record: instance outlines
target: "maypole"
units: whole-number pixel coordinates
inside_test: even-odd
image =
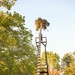
[[[45,41],[41,40],[46,37],[42,37],[42,29],[46,30],[44,29],[48,28],[46,27],[49,26],[49,22],[47,22],[47,20],[39,18],[36,20],[35,19],[36,30],[38,31],[39,28],[39,37],[37,37],[35,38],[37,49],[37,75],[40,75],[42,73],[47,73],[47,75],[49,75],[48,72],[48,66],[47,59],[46,48],[47,40]],[[41,50],[41,42],[45,47],[45,57],[47,69],[47,72],[43,71],[41,73],[40,68],[40,62]],[[37,40],[38,38],[38,42]]]
[[[38,58],[37,61],[37,75],[40,75],[40,62],[41,50],[41,42],[42,38],[41,40],[42,36],[42,23],[41,23],[39,35],[39,40],[38,45],[37,58]]]

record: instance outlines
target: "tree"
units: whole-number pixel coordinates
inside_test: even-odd
[[[75,73],[75,69],[74,71],[75,67],[75,56],[74,52],[72,53],[66,53],[63,58],[61,63],[63,63],[61,65],[64,70],[64,75],[74,75]]]
[[[8,9],[9,11],[13,5],[14,7],[14,5],[17,0],[1,0],[0,3],[0,8],[2,6]]]
[[[13,36],[13,32],[15,31],[13,30],[16,27],[17,29],[23,29],[24,27],[23,25],[25,21],[24,19],[25,18],[18,14],[18,13],[14,12],[13,16],[11,13],[8,12],[5,13],[1,11],[0,20],[2,21],[0,22],[0,38],[1,40],[0,40],[1,42],[0,42],[0,45],[4,46],[4,47],[7,46],[7,44],[11,45],[12,43],[13,45],[17,43],[14,36]],[[14,42],[12,40],[14,40]],[[15,32],[16,33],[16,32]],[[10,41],[10,42],[9,41]],[[12,42],[11,41],[12,41]],[[8,43],[9,42],[9,43]]]
[[[37,75],[41,74],[40,73],[40,64],[39,66],[40,62],[40,50],[42,38],[42,32],[41,34],[43,28],[44,30],[47,29],[48,25],[49,27],[49,22],[46,20],[41,18],[37,18],[39,19],[35,20],[36,29],[38,32],[38,28],[40,32],[39,33],[39,42],[37,54]]]
[[[51,52],[47,52],[47,59],[48,63],[49,73],[51,75],[60,75],[58,74],[59,66],[59,58],[58,54]],[[45,52],[42,53],[41,62],[41,68],[45,68],[45,66],[46,64],[44,63],[46,63],[45,58]],[[44,66],[42,66],[43,64]]]
[[[75,75],[75,64],[74,66],[66,67],[64,71],[64,75]]]
[[[10,12],[5,12],[5,14],[2,10],[0,13],[0,22],[1,20],[0,25],[0,64],[1,62],[0,67],[0,75],[14,75],[12,74],[19,75],[27,75],[29,73],[32,75],[34,74],[36,63],[36,59],[35,48],[32,43],[32,38],[33,36],[31,30],[28,30],[28,28],[26,28],[24,22],[25,24],[25,20],[24,18],[26,17],[24,17],[18,13],[14,12],[12,15]]]
[[[36,31],[37,29],[37,32],[42,25],[42,29],[45,29],[43,30],[47,29],[48,25],[49,27],[49,22],[45,19],[39,18],[36,20],[35,19]]]
[[[62,61],[63,68],[64,67],[69,67],[71,63],[72,59],[71,58],[71,54],[70,53],[66,53],[63,58]]]
[[[48,63],[50,67],[52,66],[54,68],[59,69],[59,58],[58,54],[51,52],[47,52],[47,57]],[[44,63],[45,63],[45,52],[42,53],[41,62]]]

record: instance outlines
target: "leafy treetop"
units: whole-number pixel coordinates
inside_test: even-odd
[[[0,0],[0,8],[2,6],[8,9],[9,11],[13,5],[14,7],[14,5],[17,0]]]
[[[40,28],[42,24],[42,29],[45,29],[43,30],[47,29],[47,28],[50,24],[46,19],[38,18],[39,19],[35,20],[36,30],[38,31]]]

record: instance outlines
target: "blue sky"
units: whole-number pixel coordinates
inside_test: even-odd
[[[33,36],[33,41],[32,41],[35,46],[35,37],[37,37],[39,32],[35,31],[35,20],[39,17],[44,18],[42,19],[47,19],[50,23],[50,27],[48,28],[48,32],[47,30],[42,32],[43,36],[46,36],[47,38],[47,51],[51,51],[55,52],[61,56],[62,57],[65,53],[70,52],[71,52],[75,51],[75,0],[18,0],[14,6],[13,8],[12,6],[11,12],[15,11],[19,13],[24,16],[25,16],[26,23],[25,21],[26,28],[27,27],[32,30]],[[42,50],[40,51],[44,51],[44,49],[42,45]]]

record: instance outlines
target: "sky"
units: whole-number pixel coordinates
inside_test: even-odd
[[[47,37],[47,51],[52,51],[56,53],[62,58],[64,54],[71,52],[74,52],[75,50],[75,0],[17,0],[17,1],[13,7],[11,8],[11,12],[14,12],[15,11],[19,13],[24,16],[25,16],[25,26],[30,29],[32,30],[33,38],[32,42],[35,46],[36,45],[35,41],[35,37],[38,37],[39,31],[36,31],[35,28],[35,20],[39,18],[40,17],[47,20],[48,22],[49,20],[50,25],[47,30],[43,31],[42,30],[43,37]],[[41,52],[44,51],[44,48],[42,44]]]

